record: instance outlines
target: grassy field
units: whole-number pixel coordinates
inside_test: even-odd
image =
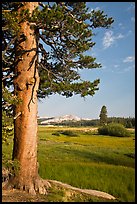
[[[38,157],[40,168],[39,173],[43,178],[47,179],[52,179],[60,181],[67,183],[76,187],[82,188],[93,189],[103,191],[113,195],[120,201],[125,202],[135,201],[135,161],[134,157],[135,153],[135,137],[133,131],[131,137],[117,137],[97,135],[95,130],[91,128],[78,128],[56,127],[49,127],[39,126],[39,134]],[[65,130],[68,130],[75,134],[68,135],[58,134]]]
[[[61,181],[69,184],[75,187],[86,189],[91,189],[103,191],[112,195],[117,198],[118,201],[125,202],[135,202],[135,137],[134,130],[130,130],[132,134],[131,133],[131,137],[117,137],[98,135],[96,129],[89,127],[80,128],[58,127],[49,127],[39,126],[38,131],[38,150],[39,172],[40,176],[45,179],[51,179]],[[11,144],[8,146],[3,145],[3,153],[9,158],[11,157],[12,149],[12,141]],[[56,195],[49,194],[51,195],[51,200],[53,200],[53,196],[55,196],[54,200],[56,201]],[[90,201],[95,201],[90,198]],[[101,200],[96,200],[97,202]]]

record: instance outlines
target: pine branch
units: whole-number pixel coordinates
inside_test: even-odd
[[[76,23],[81,24],[84,22],[82,21],[80,21],[75,18],[75,17],[67,7],[68,6],[65,6],[64,2],[59,2],[58,4],[65,8],[66,12],[67,10],[67,15],[71,16],[75,21]]]
[[[44,65],[42,63],[38,63],[43,70],[47,71],[48,75],[48,79],[49,79],[51,83],[51,79],[50,74],[54,76],[55,78],[60,80],[61,82],[61,78],[58,77],[60,76],[58,76],[54,73],[53,72],[51,69],[47,69],[45,65],[45,68]]]
[[[57,51],[55,47],[53,45],[57,44],[56,43],[55,41],[50,42],[50,41],[45,39],[42,35],[39,35],[39,36],[43,41],[45,43],[51,47],[54,51],[56,54],[57,59],[62,63],[62,61],[58,55]]]

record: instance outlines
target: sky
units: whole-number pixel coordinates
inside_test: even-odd
[[[93,81],[99,78],[100,80],[99,89],[94,96],[88,96],[84,99],[79,96],[81,95],[76,95],[70,98],[66,98],[57,94],[47,97],[39,102],[38,103],[38,116],[43,117],[48,117],[68,115],[70,114],[83,118],[98,119],[102,106],[105,105],[107,109],[107,113],[108,117],[135,117],[135,2],[87,2],[87,6],[89,7],[89,12],[93,9],[99,10],[103,10],[109,17],[113,17],[114,21],[113,25],[108,29],[103,28],[94,29],[95,34],[92,39],[97,44],[86,54],[96,57],[96,62],[101,63],[103,68],[88,70],[82,70],[81,75],[84,80],[88,80]]]

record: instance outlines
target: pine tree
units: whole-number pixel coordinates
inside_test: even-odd
[[[22,189],[34,194],[37,192],[42,193],[46,193],[46,188],[50,184],[46,181],[42,180],[38,175],[37,150],[37,98],[43,98],[57,92],[63,96],[70,97],[75,94],[80,94],[82,98],[88,95],[93,96],[98,89],[99,79],[92,81],[82,81],[79,70],[86,69],[100,68],[101,64],[97,63],[94,57],[85,55],[85,52],[92,48],[95,44],[92,40],[93,35],[93,30],[100,27],[109,28],[113,22],[112,17],[108,18],[103,11],[92,11],[89,13],[85,2],[60,2],[56,3],[26,2],[2,2],[2,76],[4,88],[8,89],[19,102],[12,106],[14,121],[14,137],[13,160],[18,160],[20,165],[19,171],[10,180],[8,184],[15,188]]]
[[[106,106],[102,106],[99,117],[100,117],[100,125],[106,125],[107,123],[107,110]]]

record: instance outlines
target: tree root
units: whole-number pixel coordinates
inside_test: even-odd
[[[17,179],[15,178],[14,180],[14,178],[9,180],[9,181],[3,183],[2,186],[3,190],[10,189],[17,189],[28,192],[29,193],[33,195],[36,195],[37,193],[47,195],[47,189],[51,187],[51,185],[48,181],[43,179],[38,176],[35,180],[31,181],[31,182],[29,181],[24,184],[23,183],[19,183]]]
[[[88,189],[83,189],[77,188],[67,184],[54,180],[48,180],[48,182],[52,184],[61,186],[69,189],[77,191],[83,193],[88,194],[94,196],[105,198],[110,200],[114,200],[117,199],[113,196],[107,193],[100,191]]]
[[[67,184],[54,180],[45,180],[38,176],[36,179],[30,182],[23,184],[19,183],[16,179],[13,178],[13,180],[9,179],[11,180],[2,183],[2,186],[3,190],[16,189],[22,190],[27,192],[33,195],[36,195],[37,193],[46,195],[48,194],[47,190],[53,185],[57,185],[60,186],[73,190],[83,193],[85,193],[91,195],[108,199],[113,200],[117,199],[113,196],[107,193],[100,191],[88,189],[83,189],[77,188]]]

